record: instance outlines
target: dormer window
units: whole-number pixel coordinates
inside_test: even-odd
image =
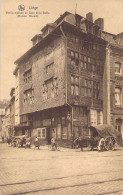
[[[117,74],[121,75],[121,63],[119,62],[115,62],[115,74]]]
[[[33,46],[34,46],[42,40],[42,34],[38,34],[34,36],[31,40],[33,42]]]

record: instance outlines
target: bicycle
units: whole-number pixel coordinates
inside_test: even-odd
[[[50,146],[48,147],[50,151],[57,151],[55,150],[60,151],[60,146],[59,146],[56,144],[50,144],[52,145],[48,145]]]

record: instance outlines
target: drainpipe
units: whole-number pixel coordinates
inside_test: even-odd
[[[107,51],[107,104],[108,102],[107,109],[107,124],[111,125],[110,124],[110,49],[108,46],[106,53]]]
[[[73,128],[73,108],[67,101],[67,95],[68,97],[67,88],[67,80],[68,76],[67,71],[67,37],[66,37],[64,32],[63,31],[62,26],[60,26],[60,29],[65,39],[65,69],[66,79],[65,83],[66,89],[65,87],[66,91],[65,94],[66,92],[65,100],[65,104],[69,106],[71,109],[71,127],[72,141],[72,143],[74,138],[73,133],[74,135]]]
[[[106,124],[110,125],[110,49],[109,45],[107,45],[106,52],[106,60],[105,67],[104,72],[105,70],[104,74],[103,87],[103,99],[104,103],[103,107],[104,115],[104,124]]]
[[[68,78],[67,71],[67,37],[66,37],[64,32],[63,31],[62,26],[60,26],[60,29],[64,38],[65,38],[65,73],[66,77],[65,82],[65,102],[67,105],[67,76]]]

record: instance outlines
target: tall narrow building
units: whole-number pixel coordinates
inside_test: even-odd
[[[89,127],[91,125],[103,124],[103,76],[105,61],[105,50],[107,42],[101,38],[101,33],[104,27],[103,21],[102,17],[93,22],[93,17],[92,13],[88,13],[85,18],[77,14],[73,14],[66,12],[53,23],[48,24],[40,30],[42,33],[34,36],[31,40],[33,44],[32,48],[28,50],[25,54],[15,61],[19,72],[19,91],[20,125],[23,130],[20,134],[27,134],[33,138],[37,136],[41,138],[43,143],[50,143],[51,137],[54,135],[59,143],[64,146],[71,146],[72,140],[81,135],[86,135],[90,134]]]

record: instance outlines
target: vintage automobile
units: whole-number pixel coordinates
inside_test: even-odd
[[[75,139],[73,143],[74,147],[75,148],[80,147],[81,149],[81,151],[84,146],[85,146],[91,149],[92,150],[94,150],[95,147],[97,149],[99,142],[101,138],[104,138],[104,148],[102,149],[107,150],[114,150],[115,148],[115,144],[121,145],[122,142],[121,133],[116,130],[115,129],[112,125],[107,125],[103,124],[105,125],[90,126],[90,135],[80,136],[80,137]]]

